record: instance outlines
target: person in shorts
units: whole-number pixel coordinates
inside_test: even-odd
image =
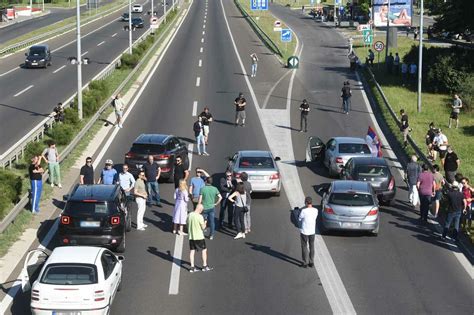
[[[195,252],[201,250],[202,252],[202,258],[203,264],[202,271],[209,271],[213,269],[207,265],[207,248],[204,235],[204,230],[206,227],[206,222],[203,218],[202,213],[204,209],[202,204],[198,204],[193,212],[190,212],[187,218],[188,235],[189,239],[190,253],[190,264],[191,266],[189,271],[192,273],[199,270],[195,267],[195,259],[194,261]]]
[[[433,142],[434,148],[435,151],[439,153],[440,161],[441,159],[441,163],[444,167],[444,162],[446,154],[447,154],[448,138],[443,134],[441,128],[440,130],[439,128],[435,130],[436,135]]]
[[[444,176],[440,173],[440,169],[438,165],[434,165],[433,167],[434,171],[433,173],[435,184],[435,193],[434,200],[435,202],[433,203],[434,209],[433,218],[437,218],[440,206],[440,201],[442,197],[442,189],[445,183]]]
[[[116,121],[115,126],[118,128],[123,128],[122,124],[124,107],[125,107],[123,101],[121,97],[121,94],[117,94],[113,100],[112,103],[115,113],[116,117]]]
[[[205,107],[203,112],[198,116],[201,117],[201,120],[203,128],[204,140],[206,145],[208,145],[208,141],[210,130],[210,124],[213,120],[213,117],[211,113],[210,112],[208,107]]]
[[[243,96],[243,93],[239,93],[239,96],[235,99],[234,104],[236,107],[235,122],[235,126],[239,125],[243,127],[245,126],[246,115],[245,108],[246,104],[246,100]]]
[[[463,105],[461,100],[457,94],[454,95],[453,103],[451,107],[452,109],[449,120],[448,128],[451,128],[452,120],[455,120],[456,124],[456,126],[455,128],[457,129],[459,125],[459,117],[460,111]]]

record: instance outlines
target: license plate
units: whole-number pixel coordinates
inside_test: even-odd
[[[100,222],[96,221],[81,221],[80,224],[81,227],[100,227]]]
[[[141,164],[136,164],[136,168],[140,170],[141,168],[142,170],[143,165]]]
[[[361,225],[359,223],[345,222],[343,222],[342,225],[342,227],[349,228],[357,228]]]
[[[34,62],[30,63],[33,65],[37,65],[39,63]]]
[[[264,176],[258,176],[254,175],[249,177],[251,178],[249,179],[254,180],[263,180],[264,178]]]

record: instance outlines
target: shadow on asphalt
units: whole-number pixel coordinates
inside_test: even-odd
[[[151,212],[154,216],[159,218],[160,220],[151,219],[150,217],[145,217],[144,220],[147,223],[153,224],[154,226],[159,228],[161,231],[166,232],[172,232],[172,216],[168,214],[163,212],[159,212],[156,210],[152,210]]]
[[[165,252],[161,252],[155,247],[148,247],[147,251],[150,253],[159,257],[170,262],[172,262],[174,261],[174,257],[171,255],[171,251],[169,250],[166,251],[166,254]],[[183,265],[187,265],[190,266],[190,264],[189,262],[182,259],[178,259],[178,265],[186,269]]]
[[[32,111],[17,107],[1,103],[0,102],[0,107],[5,107],[11,109],[13,109],[19,111],[25,112],[30,114],[33,116],[37,116],[48,117],[50,113],[41,113]]]
[[[272,249],[271,247],[263,245],[261,245],[249,242],[244,243],[250,246],[252,250],[258,251],[276,258],[291,264],[298,266],[300,266],[302,262],[299,260],[289,256],[285,254]]]

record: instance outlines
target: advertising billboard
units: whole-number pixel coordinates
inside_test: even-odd
[[[411,26],[412,20],[412,0],[390,0],[390,7],[387,0],[373,0],[373,19],[375,27],[382,27],[387,26],[387,19],[389,19],[389,26]]]

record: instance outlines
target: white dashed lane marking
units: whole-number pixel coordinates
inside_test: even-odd
[[[202,67],[202,59],[199,59],[198,66],[198,67]]]
[[[114,33],[111,37],[115,37],[117,34],[118,33]]]
[[[106,42],[104,41],[103,41],[99,43],[98,42],[97,46],[100,46]]]
[[[198,102],[196,101],[193,102],[192,115],[193,117],[197,115],[197,108]]]
[[[203,47],[200,48],[200,53],[204,52],[203,51]]]
[[[54,74],[60,71],[67,66],[65,65],[62,66],[54,71],[53,70],[53,74]]]
[[[15,94],[14,97],[16,97],[22,94],[32,88],[34,85],[31,85],[29,86]]]
[[[196,87],[199,87],[200,85],[200,77],[197,77],[196,80]]]

